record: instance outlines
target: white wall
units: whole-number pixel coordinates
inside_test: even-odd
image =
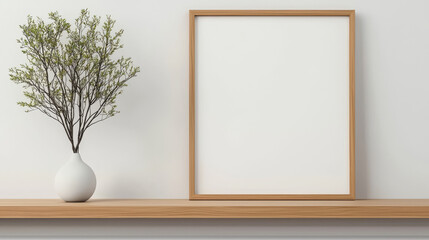
[[[76,16],[81,8],[88,8],[96,15],[111,14],[125,30],[123,55],[132,57],[143,70],[138,78],[131,81],[120,101],[120,115],[93,127],[85,137],[81,151],[83,157],[97,172],[98,186],[94,198],[187,198],[188,151],[188,9],[356,9],[356,130],[357,198],[429,198],[429,146],[429,107],[427,67],[429,63],[429,22],[427,15],[429,1],[421,0],[394,1],[370,0],[251,0],[246,1],[216,0],[145,1],[91,0],[60,1],[56,0],[20,1],[0,0],[0,6],[0,167],[0,198],[54,198],[53,179],[57,170],[70,155],[70,148],[59,125],[39,113],[25,113],[15,102],[22,99],[21,88],[8,81],[8,68],[22,63],[24,59],[15,40],[20,36],[18,25],[24,23],[26,15],[45,16],[52,10],[57,10],[69,19]],[[342,239],[348,236],[352,239],[385,237],[398,234],[405,239],[424,237],[429,238],[428,221],[422,220],[190,220],[0,220],[0,237],[41,238],[49,234],[54,238],[73,236],[77,238],[88,234],[102,238],[108,235],[114,238],[187,238],[191,236],[198,238],[226,236],[239,238],[262,237],[295,238],[319,236]]]

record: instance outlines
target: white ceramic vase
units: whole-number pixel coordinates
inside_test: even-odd
[[[73,153],[70,159],[57,173],[55,180],[55,189],[60,198],[67,202],[84,202],[88,200],[93,194],[95,190],[96,186],[96,179],[95,175],[93,171],[87,164],[83,162],[79,153]]]

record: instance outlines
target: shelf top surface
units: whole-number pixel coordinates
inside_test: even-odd
[[[178,199],[92,199],[86,202],[65,202],[59,199],[0,199],[0,206],[4,207],[8,206],[12,207],[27,206],[55,206],[59,207],[78,206],[94,207],[99,206],[107,207],[108,206],[114,207],[139,206],[145,207],[154,206],[167,206],[188,207],[211,206],[215,207],[230,206],[253,206],[257,207],[282,206],[288,207],[317,206],[359,207],[372,206],[429,206],[429,199],[378,199],[329,201],[331,200],[315,201],[302,200],[298,201],[288,200],[279,201],[275,200],[259,201],[248,200],[250,201],[234,200],[230,201],[216,200],[217,201]]]

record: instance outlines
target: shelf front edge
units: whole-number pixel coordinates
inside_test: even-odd
[[[27,202],[26,204],[3,204],[0,200],[0,218],[429,218],[429,200],[418,201],[414,204],[401,200],[392,203],[391,200],[369,200],[373,202],[366,204],[360,202],[366,200],[358,200],[351,203],[338,201],[332,202],[316,201],[300,203],[276,202],[267,201],[266,203],[256,202],[233,202],[229,201],[225,202],[220,201],[196,202],[185,200],[159,200],[159,205],[155,200],[151,200],[150,204],[146,204],[144,199],[139,204],[137,199],[131,203],[123,202],[124,203],[112,201],[112,205],[107,201],[99,203],[90,203],[32,204]]]

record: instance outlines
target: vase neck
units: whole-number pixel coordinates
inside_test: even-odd
[[[73,153],[70,159],[72,161],[82,161],[80,154],[81,153]]]

